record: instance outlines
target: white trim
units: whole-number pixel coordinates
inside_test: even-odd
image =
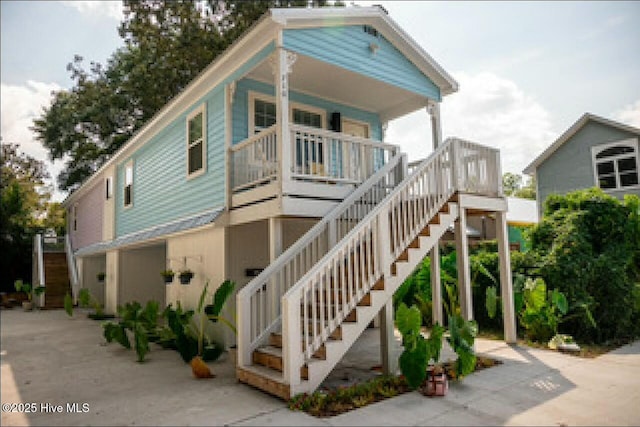
[[[133,206],[135,177],[134,172],[134,163],[133,159],[129,159],[124,165],[124,169],[123,190],[122,188],[123,194],[123,209],[129,209]],[[126,204],[126,188],[128,184],[131,186],[130,191],[130,203]],[[130,167],[131,171],[131,183],[127,184],[127,172]]]
[[[186,135],[185,133],[186,151],[186,176],[188,181],[206,173],[207,167],[207,121],[206,101],[198,107],[193,110],[190,114],[186,116],[185,123]],[[191,147],[200,143],[202,144],[201,151],[202,149],[202,164],[201,168],[193,172],[189,172],[189,152]],[[193,142],[189,141],[189,122],[195,118],[198,114],[202,114],[202,134],[201,139]]]
[[[594,185],[600,189],[600,183],[598,177],[597,164],[610,161],[613,162],[614,168],[614,175],[616,183],[616,188],[602,188],[603,191],[608,192],[615,192],[639,189],[640,187],[640,181],[638,185],[621,187],[620,182],[620,174],[618,170],[617,160],[621,158],[628,158],[632,157],[632,153],[621,155],[612,156],[605,159],[596,159],[597,154],[609,148],[616,146],[626,146],[635,150],[636,172],[640,179],[640,146],[637,138],[629,138],[627,139],[591,146],[592,165],[594,174]]]
[[[275,105],[276,101],[275,97],[258,91],[248,90],[248,136],[249,138],[255,134],[255,100],[259,100],[271,103]],[[326,117],[327,112],[324,109],[303,103],[289,101],[289,119],[292,124],[293,122],[293,109],[311,112],[321,116],[321,129],[326,129],[327,118]]]

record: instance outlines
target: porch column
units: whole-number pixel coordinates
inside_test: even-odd
[[[269,257],[271,263],[283,252],[282,223],[282,219],[278,217],[272,217],[268,219],[269,235]]]
[[[433,324],[437,323],[442,326],[444,325],[443,318],[442,291],[441,280],[440,260],[439,239],[429,253],[430,258],[431,276],[432,306],[432,320]]]
[[[289,91],[288,76],[291,72],[291,68],[296,59],[295,53],[287,51],[283,46],[283,34],[280,30],[277,37],[277,48],[275,54],[274,69],[275,81],[274,83],[276,95],[276,114],[277,132],[279,137],[278,150],[278,157],[281,165],[280,170],[281,186],[290,180],[291,170],[292,149],[289,128],[289,99],[288,95]]]
[[[115,250],[106,252],[105,287],[105,312],[108,314],[116,314],[117,312],[119,284],[120,263],[119,262],[119,250]]]
[[[398,359],[394,355],[394,346],[395,342],[394,333],[394,327],[393,304],[391,298],[381,309],[379,313],[380,327],[380,341],[381,361],[383,373],[387,375],[394,375],[397,369]]]
[[[430,116],[431,125],[432,133],[432,137],[433,151],[442,143],[441,126],[440,115],[440,110],[439,103],[435,101],[430,100],[427,106],[427,111]]]
[[[462,317],[466,320],[473,320],[473,312],[471,292],[471,286],[469,256],[467,233],[467,221],[465,208],[460,208],[459,217],[455,222],[455,231],[458,281],[459,299]]]
[[[500,272],[500,284],[503,313],[504,333],[505,342],[510,343],[515,343],[517,339],[512,279],[512,275],[510,261],[510,255],[506,217],[506,211],[496,212],[496,234],[499,252]]]

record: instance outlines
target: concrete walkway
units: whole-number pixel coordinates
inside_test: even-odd
[[[237,382],[230,362],[224,358],[209,365],[218,377],[210,380],[196,380],[176,352],[153,348],[144,364],[135,363],[135,352],[125,350],[117,344],[105,345],[100,324],[79,314],[69,319],[63,311],[36,311],[28,314],[17,308],[0,312],[1,338],[1,377],[2,425],[350,425],[640,425],[640,341],[595,359],[586,359],[524,347],[511,347],[497,341],[477,340],[477,351],[503,360],[504,364],[472,374],[460,382],[451,382],[449,394],[443,398],[427,398],[415,391],[334,417],[321,419],[287,409],[284,402]],[[371,364],[376,364],[378,331],[369,329],[333,377],[347,381],[370,370]],[[5,412],[6,403],[28,403],[32,413]]]

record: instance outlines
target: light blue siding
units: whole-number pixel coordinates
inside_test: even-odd
[[[284,30],[284,44],[285,48],[390,84],[439,101],[441,100],[440,92],[437,86],[427,77],[397,49],[381,35],[376,37],[363,31],[363,26],[345,26],[343,27],[331,27],[304,29],[294,29]],[[379,47],[374,54],[369,48],[370,43],[376,43]]]
[[[224,88],[220,87],[212,91],[178,118],[156,135],[130,158],[119,164],[117,174],[116,213],[116,235],[120,236],[198,213],[208,209],[225,206],[225,162],[224,158],[225,136],[224,128],[225,118]],[[207,131],[207,164],[205,173],[192,179],[187,179],[186,152],[186,116],[194,109],[200,106],[202,102],[206,103]],[[133,160],[134,172],[132,206],[123,208],[123,195],[124,168],[129,160]]]
[[[252,91],[272,96],[275,96],[275,91],[273,86],[265,83],[249,79],[241,79],[237,84],[234,96],[233,107],[232,125],[233,129],[233,144],[237,144],[248,137],[248,92]],[[370,124],[371,139],[382,140],[382,128],[380,120],[377,114],[308,95],[291,91],[289,95],[291,101],[304,104],[318,108],[326,111],[327,122],[332,112],[340,112],[343,118],[356,120]]]
[[[226,120],[225,85],[239,78],[266,58],[274,49],[274,44],[270,43],[258,53],[248,60],[218,86],[205,94],[187,110],[153,137],[130,157],[120,162],[117,169],[116,190],[116,237],[143,230],[217,208],[223,208],[226,200],[225,145],[225,126]],[[206,173],[191,179],[187,179],[186,117],[203,103],[206,103],[207,157]],[[134,163],[133,205],[124,209],[123,198],[124,166],[132,159]]]

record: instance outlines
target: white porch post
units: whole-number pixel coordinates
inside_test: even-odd
[[[106,253],[106,266],[105,289],[105,312],[109,314],[115,314],[117,311],[118,299],[120,266],[119,265],[119,250],[113,250]]]
[[[444,325],[443,318],[442,292],[441,281],[439,239],[429,253],[430,258],[431,276],[432,304],[432,320],[433,324],[437,323],[442,326]]]
[[[269,257],[271,263],[283,252],[282,225],[282,219],[277,217],[272,217],[268,219],[269,235]]]
[[[466,209],[461,207],[459,210],[459,217],[455,222],[456,253],[457,255],[457,268],[459,297],[462,317],[466,320],[473,320],[473,311],[471,293],[471,287],[470,270],[467,231]]]
[[[435,101],[430,100],[427,106],[427,111],[430,116],[432,134],[432,138],[433,150],[435,150],[442,142],[441,126],[440,115],[440,110],[439,103]]]
[[[382,369],[383,373],[387,375],[394,375],[397,369],[397,358],[394,357],[394,327],[393,304],[391,298],[382,308],[379,313],[380,325],[380,345]]]
[[[283,34],[280,30],[277,37],[277,48],[274,54],[275,58],[274,65],[276,101],[276,115],[277,131],[279,138],[279,143],[277,144],[278,154],[281,166],[280,170],[281,186],[290,181],[291,170],[292,148],[289,127],[289,89],[288,76],[291,72],[291,68],[296,59],[295,53],[287,51],[283,46]]]
[[[496,212],[496,230],[499,254],[500,270],[500,280],[501,296],[503,311],[504,335],[505,342],[510,343],[515,343],[517,339],[512,279],[512,275],[510,261],[510,254],[505,211]]]

